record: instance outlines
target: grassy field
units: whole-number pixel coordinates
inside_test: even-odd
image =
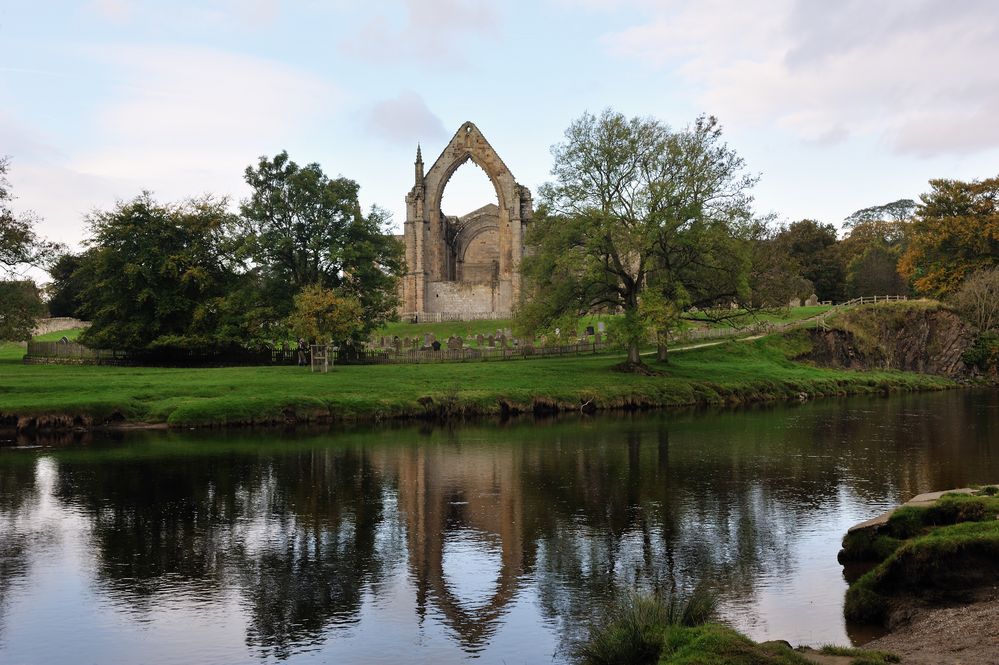
[[[497,330],[513,329],[513,323],[511,319],[499,320],[431,323],[392,323],[374,332],[374,336],[422,337],[425,333],[433,333],[437,339],[444,339],[452,335],[461,336],[467,339],[478,334],[484,335],[495,334]],[[792,308],[772,313],[741,317],[726,324],[704,323],[703,326],[694,322],[685,322],[684,328],[703,327],[748,327],[758,322],[781,323],[803,320],[816,316],[832,308],[826,306]],[[587,326],[592,326],[596,329],[599,321],[609,323],[615,319],[615,315],[603,315],[580,318],[579,329],[583,330]]]
[[[943,378],[899,372],[856,372],[818,368],[789,360],[810,348],[806,333],[801,332],[785,337],[771,337],[749,342],[732,342],[676,354],[668,365],[651,365],[663,374],[650,376],[615,371],[613,367],[624,358],[615,354],[546,359],[434,364],[336,367],[326,376],[295,367],[174,369],[20,364],[21,348],[8,345],[0,350],[0,425],[11,425],[24,417],[54,426],[87,425],[114,422],[168,423],[173,426],[225,425],[314,420],[375,420],[411,416],[443,416],[579,410],[583,404],[599,409],[644,408],[791,399],[799,397],[939,389],[954,385]]]

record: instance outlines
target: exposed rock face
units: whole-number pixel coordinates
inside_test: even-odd
[[[844,315],[831,330],[811,330],[813,349],[801,358],[824,366],[857,369],[893,369],[939,375],[957,379],[973,377],[978,371],[966,365],[961,356],[975,340],[975,331],[951,311],[941,308],[886,307],[861,308]]]

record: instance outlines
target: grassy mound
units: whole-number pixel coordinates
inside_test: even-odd
[[[948,494],[942,497],[932,506],[924,508],[907,506],[895,511],[885,526],[872,535],[870,531],[850,533],[843,541],[849,560],[882,559],[877,566],[857,580],[847,591],[844,612],[848,620],[869,623],[888,623],[892,613],[902,602],[911,599],[934,601],[962,598],[971,590],[994,582],[999,570],[999,498],[985,490],[977,495]]]

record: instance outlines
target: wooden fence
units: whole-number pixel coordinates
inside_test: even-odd
[[[152,352],[130,352],[118,350],[92,349],[73,342],[28,342],[24,363],[47,363],[170,366],[180,367],[260,365],[293,365],[298,362],[297,349],[247,349],[171,349]],[[575,343],[539,346],[524,344],[513,346],[479,347],[466,346],[460,349],[433,349],[413,348],[391,349],[335,348],[328,354],[331,363],[342,365],[375,364],[409,364],[529,359],[589,355],[616,350],[618,346],[607,341],[595,342],[586,337]],[[865,296],[842,303],[810,318],[782,323],[760,322],[745,328],[710,328],[686,330],[669,335],[670,346],[774,333],[801,327],[816,326],[825,327],[825,320],[845,307],[907,300],[907,296]]]
[[[590,355],[617,348],[609,343],[579,342],[574,344],[545,346],[524,346],[446,349],[435,351],[431,349],[404,349],[397,351],[392,349],[336,350],[332,353],[333,363],[342,365],[353,364],[412,364],[458,362],[477,362]]]

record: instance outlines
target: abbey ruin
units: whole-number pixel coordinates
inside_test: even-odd
[[[507,167],[476,126],[465,121],[426,174],[419,146],[415,166],[415,185],[406,197],[407,211],[404,233],[407,269],[402,285],[402,315],[404,319],[463,319],[508,317],[519,297],[521,288],[520,265],[523,256],[525,231],[533,213],[531,191],[517,183]],[[491,203],[460,217],[444,215],[441,211],[442,195],[453,173],[469,160],[481,167],[495,187],[498,204]]]

